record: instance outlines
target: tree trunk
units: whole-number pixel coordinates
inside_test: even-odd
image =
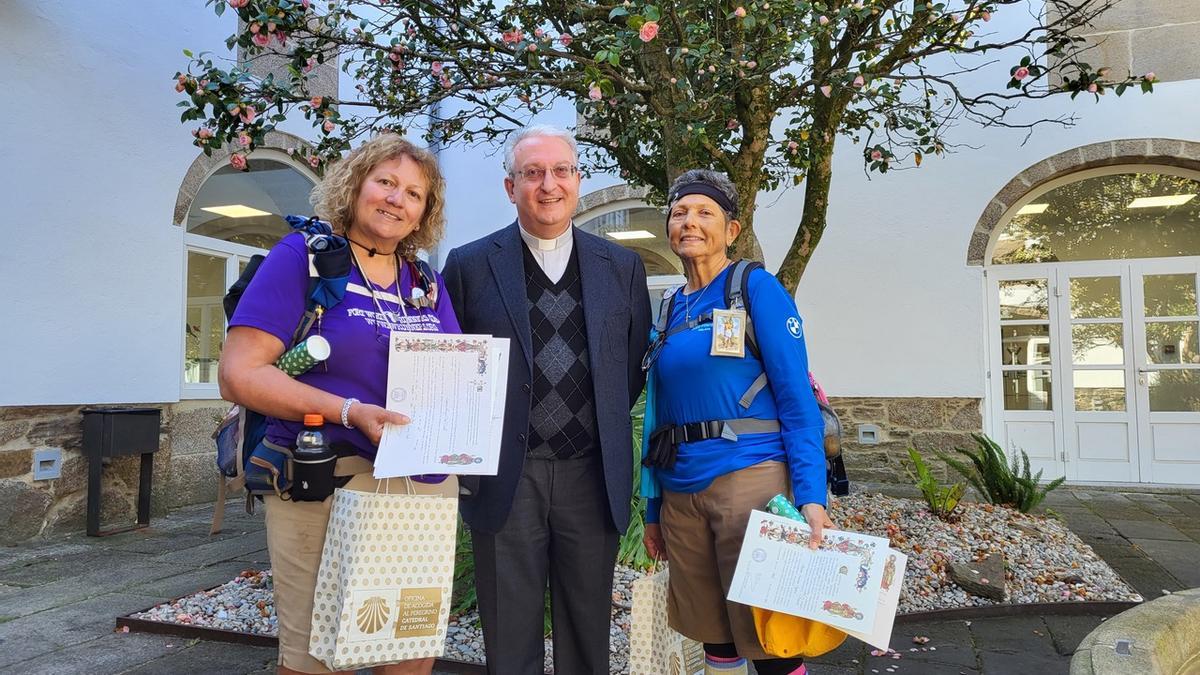
[[[800,280],[825,229],[832,173],[832,158],[836,136],[834,132],[813,131],[822,136],[811,144],[812,160],[805,183],[805,198],[801,220],[793,241],[777,273],[777,278],[790,293],[795,294]]]

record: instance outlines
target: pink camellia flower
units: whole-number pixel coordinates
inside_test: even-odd
[[[984,22],[990,21],[991,16],[991,12],[987,10],[983,10],[980,15]]]
[[[1142,77],[1148,82],[1154,82],[1156,79],[1156,74],[1153,72],[1148,72]]]
[[[243,123],[248,124],[252,123],[256,119],[257,113],[256,109],[252,106],[246,105],[241,112],[240,118]]]
[[[831,85],[821,85],[820,90],[825,97],[830,98],[832,89]]]
[[[1089,93],[1096,93],[1098,90],[1098,85],[1094,82],[1090,84],[1089,85],[1087,89]]]
[[[269,45],[271,39],[269,34],[260,32],[253,35],[252,39],[253,43],[261,47],[265,47]]]
[[[310,8],[310,0],[301,0],[301,3],[304,9],[306,9],[306,10]]]
[[[883,155],[880,150],[876,149],[871,152],[870,157],[873,161],[878,161],[882,159]]]
[[[541,28],[537,28],[534,33],[536,37],[541,38],[544,34],[544,30]]]
[[[671,84],[677,84],[677,78],[673,77],[669,80]]]
[[[287,33],[283,31],[275,31],[274,36],[281,46],[285,46],[288,37]]]
[[[440,83],[443,88],[448,89],[452,87],[452,83],[449,77],[444,73],[440,78]]]
[[[267,24],[267,28],[268,32],[273,32],[276,30],[277,26],[275,22],[268,22]]]
[[[175,91],[181,93],[185,91],[185,84],[181,81],[177,81],[175,87]]]
[[[252,140],[249,134],[243,132],[239,134],[238,139],[239,144],[244,147],[247,147],[251,145]]]
[[[537,45],[534,43],[529,43],[526,48],[528,52],[533,52],[537,51]]]
[[[558,38],[563,47],[569,47],[573,40],[574,39],[572,35],[568,33],[564,33]]]
[[[325,133],[331,133],[335,128],[335,124],[332,120],[327,120],[323,123],[322,127]]]
[[[510,31],[506,31],[502,33],[502,41],[506,44],[514,44],[518,43],[523,39],[523,35],[521,29],[514,29]]]
[[[318,168],[320,164],[320,158],[314,155],[309,157],[308,162],[310,166],[314,169]]]
[[[430,67],[431,71],[434,75],[440,75],[443,71],[443,63],[439,61],[432,62]]]
[[[1013,78],[1018,81],[1021,81],[1029,76],[1029,72],[1028,68],[1022,66],[1016,69],[1013,74]]]
[[[742,6],[738,6],[734,11],[734,15],[739,18],[744,18],[747,14],[746,9]]]
[[[322,96],[313,96],[310,100],[310,105],[314,108],[320,108],[323,104],[324,100]]]
[[[237,9],[244,7],[248,4],[249,0],[228,0],[227,5],[232,8]]]
[[[261,29],[261,24],[257,23],[258,22],[254,22],[249,25],[249,29],[251,33],[257,34]]]
[[[644,42],[649,42],[656,38],[659,31],[659,24],[655,21],[648,21],[641,26],[639,34],[640,39]]]
[[[230,165],[237,170],[242,171],[246,169],[247,164],[246,157],[239,153],[235,153],[230,156],[229,161]]]
[[[756,61],[752,60],[748,62],[747,61],[746,67],[750,69],[755,69],[758,65]]]
[[[593,85],[589,88],[588,97],[593,101],[600,101],[603,95],[601,89],[597,86]]]
[[[829,19],[826,15],[822,15],[818,17],[818,22],[821,26],[825,26],[829,23]]]
[[[789,141],[787,145],[788,150],[794,155],[796,153],[799,146],[796,141]]]
[[[305,66],[302,68],[303,72],[307,73],[312,71],[315,67],[317,63],[315,57],[309,57],[306,62]]]
[[[860,74],[861,75],[857,75],[853,81],[852,85],[857,88],[861,88],[865,83],[864,77]]]
[[[206,139],[211,138],[213,134],[212,130],[206,127],[201,127],[193,134],[201,139]]]
[[[737,129],[741,124],[735,119],[728,119],[726,126],[727,129],[732,130]]]

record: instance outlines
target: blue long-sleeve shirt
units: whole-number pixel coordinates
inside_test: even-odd
[[[716,477],[766,461],[785,461],[788,466],[795,503],[826,503],[826,492],[822,418],[808,379],[808,365],[801,321],[792,298],[774,276],[759,268],[748,276],[746,295],[761,359],[747,351],[745,358],[710,355],[713,327],[710,322],[668,337],[652,371],[654,396],[653,425],[657,426],[739,418],[779,419],[781,432],[740,435],[737,441],[720,438],[680,443],[675,466],[646,473],[644,481],[656,481],[661,488],[680,493],[696,493],[708,487]],[[682,294],[675,300],[667,326],[672,327],[706,311],[725,308],[723,290],[732,265],[712,280],[708,290],[691,294],[687,308]],[[759,392],[747,410],[737,402],[765,368],[770,386]],[[647,522],[657,522],[660,500],[651,484],[642,492],[649,495]]]

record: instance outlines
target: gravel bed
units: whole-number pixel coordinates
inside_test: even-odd
[[[949,580],[946,567],[950,560],[977,560],[1000,552],[1007,562],[1006,580],[1009,603],[1096,601],[1142,601],[1141,596],[1061,522],[1052,518],[1022,514],[1008,508],[966,502],[957,510],[958,521],[949,524],[932,517],[923,501],[860,493],[832,500],[831,515],[841,528],[889,538],[893,546],[910,556],[898,610],[902,613],[998,604],[966,593]],[[276,632],[270,573],[248,570],[226,584],[133,615],[142,619],[272,635]],[[632,583],[644,573],[620,566],[615,569],[611,633],[612,673],[626,673]],[[445,658],[480,663],[484,660],[483,641],[476,612],[450,618]],[[546,640],[546,671],[552,668],[551,640]]]

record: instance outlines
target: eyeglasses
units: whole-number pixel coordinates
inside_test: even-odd
[[[514,178],[520,178],[527,182],[534,183],[539,183],[544,181],[548,170],[544,167],[530,167],[522,170],[515,170],[509,173]],[[556,179],[563,180],[568,178],[576,174],[578,170],[575,165],[565,164],[561,164],[553,167],[549,170]]]

